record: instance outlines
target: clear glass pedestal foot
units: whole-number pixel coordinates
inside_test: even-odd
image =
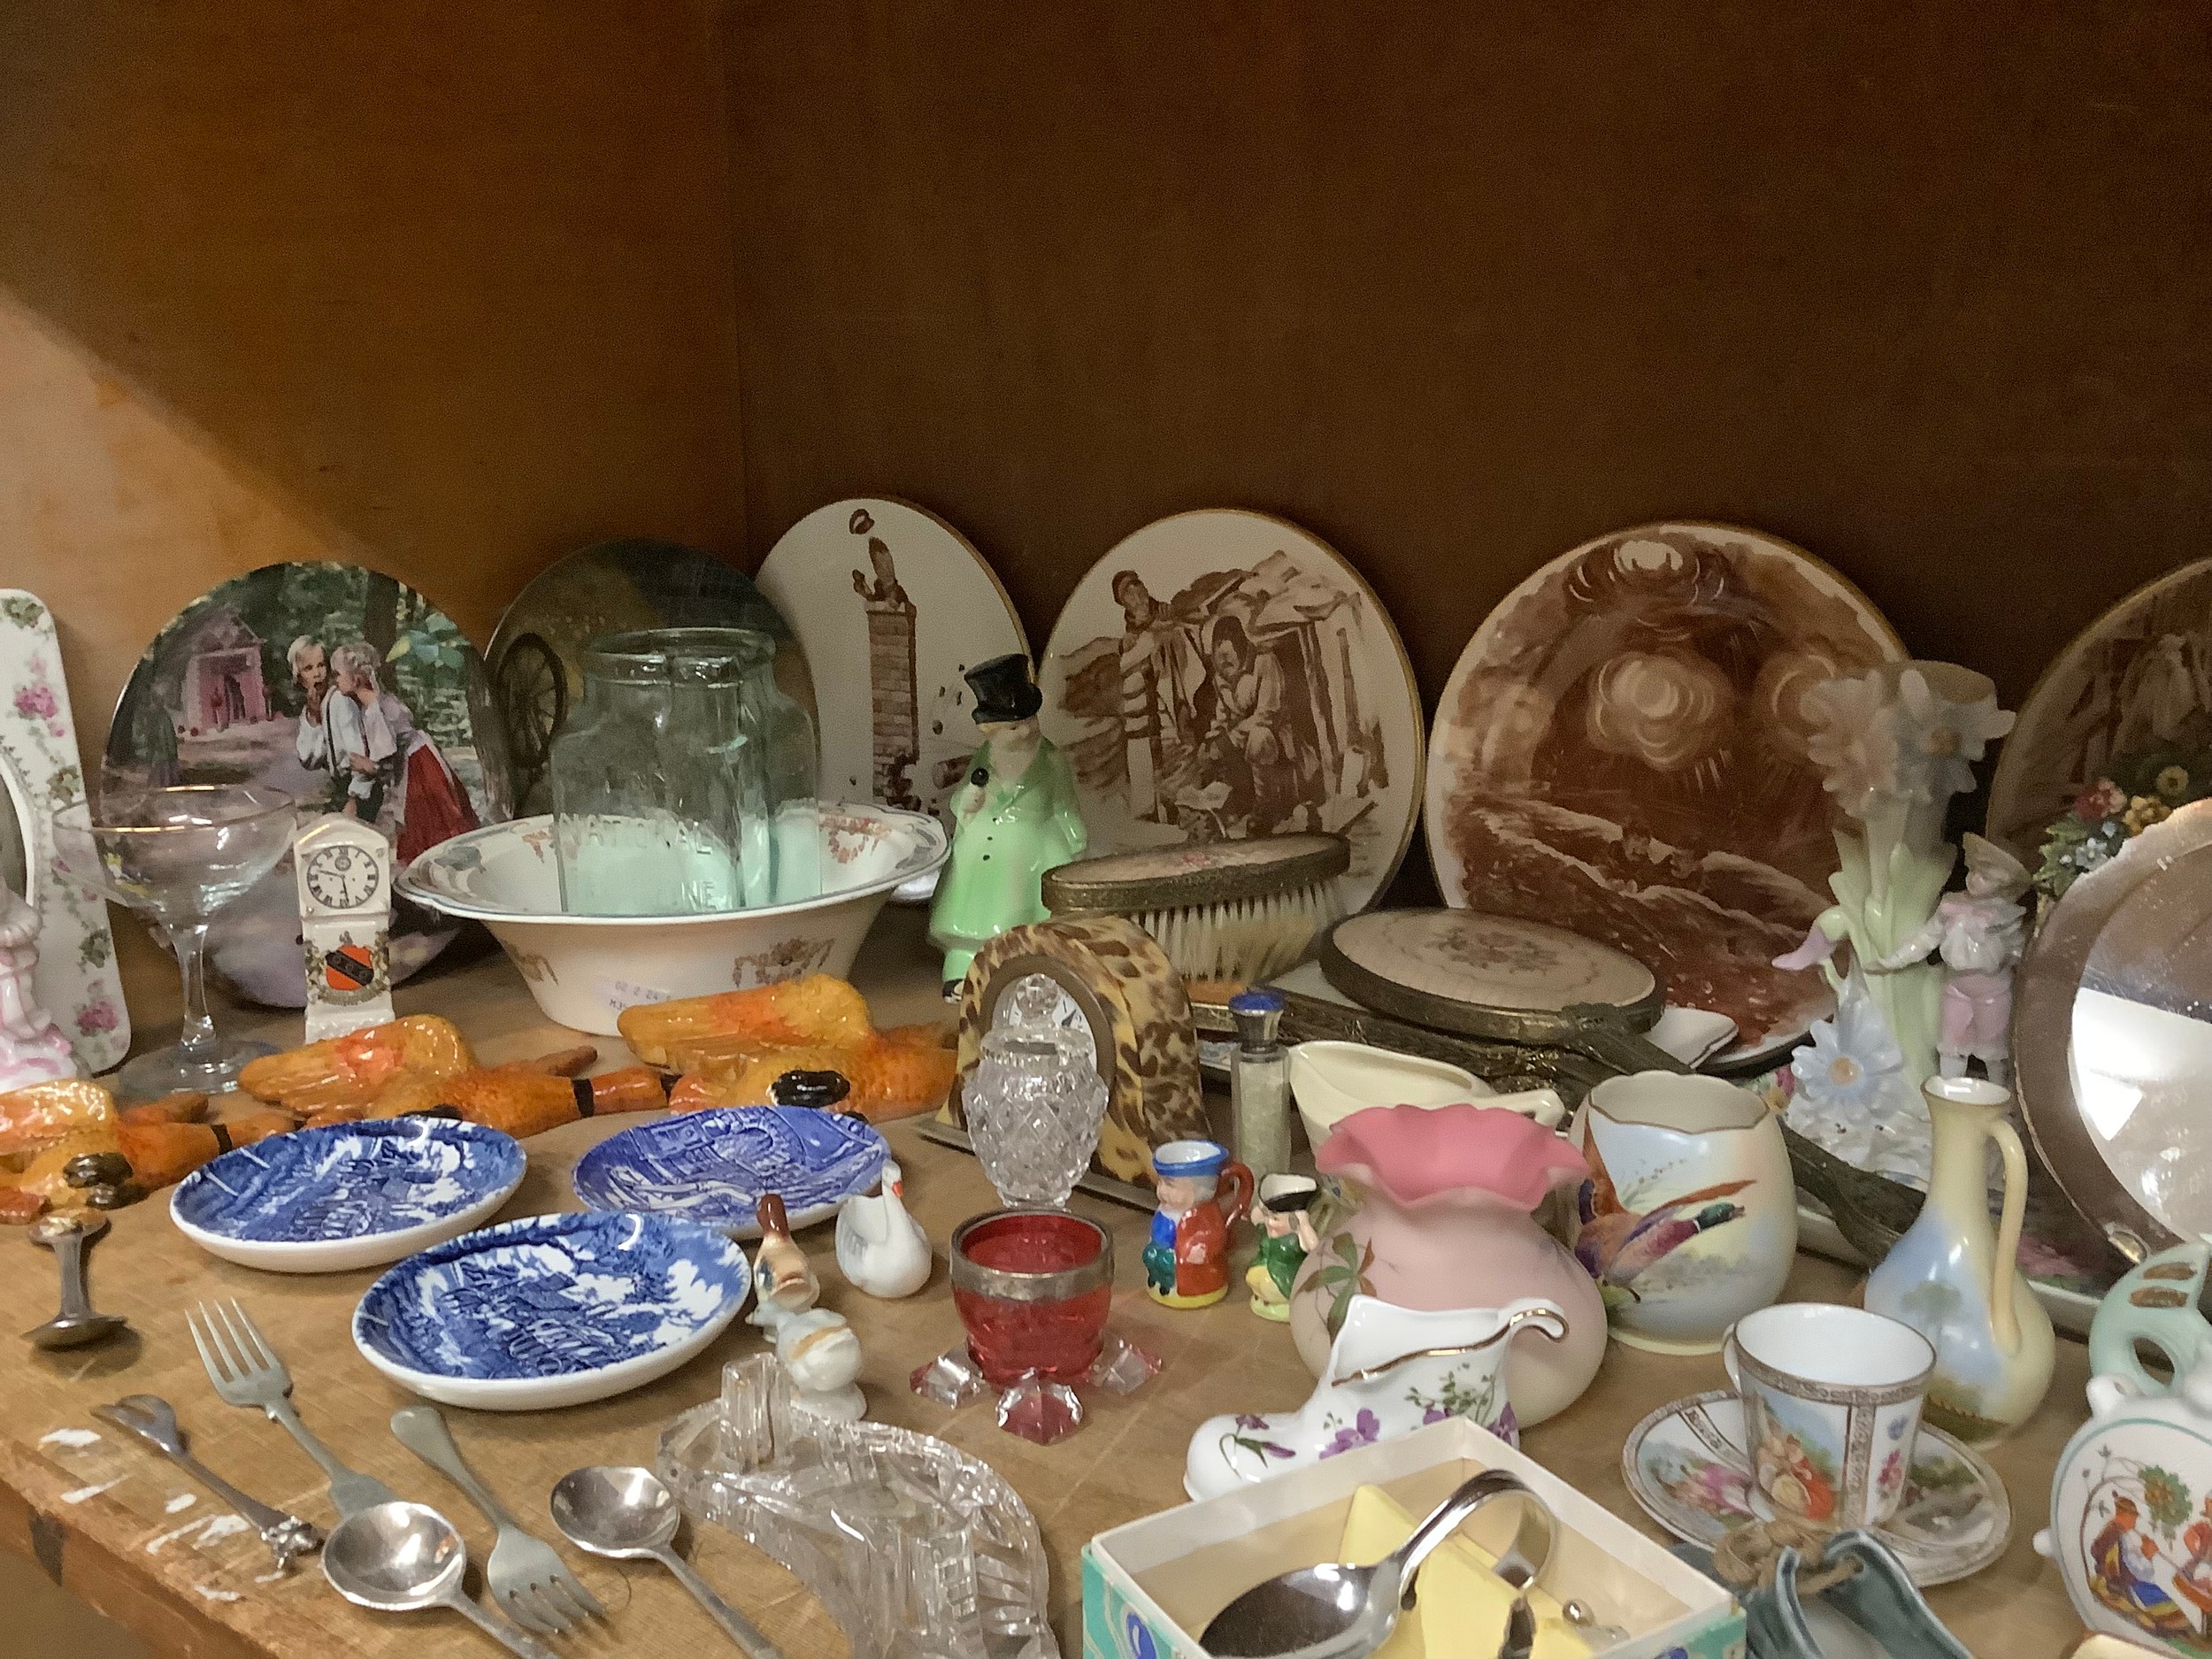
[[[180,1044],[129,1059],[108,1081],[119,1102],[127,1104],[157,1100],[181,1091],[196,1091],[213,1095],[234,1087],[239,1072],[251,1060],[279,1052],[277,1046],[259,1040],[219,1040],[213,1058],[188,1055]]]

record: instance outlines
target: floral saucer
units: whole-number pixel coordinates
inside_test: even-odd
[[[1629,1434],[1622,1455],[1623,1478],[1634,1498],[1653,1518],[1679,1539],[1709,1548],[1734,1527],[1759,1518],[1751,1509],[1750,1463],[1746,1453],[1740,1402],[1732,1390],[1712,1390],[1677,1401],[1647,1416]],[[1949,1435],[1924,1423],[1918,1431],[1902,1502],[1894,1517],[1872,1531],[1922,1588],[1949,1582],[1981,1571],[2002,1555],[2010,1535],[2010,1502],[2001,1479],[1979,1455]]]

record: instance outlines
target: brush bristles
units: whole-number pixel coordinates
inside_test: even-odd
[[[1278,894],[1204,905],[1139,912],[1130,918],[1154,938],[1185,979],[1262,980],[1295,965],[1317,953],[1325,931],[1345,915],[1338,879],[1333,878]]]

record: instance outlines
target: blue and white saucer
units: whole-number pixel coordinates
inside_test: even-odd
[[[780,1194],[795,1229],[830,1217],[854,1194],[864,1193],[879,1179],[889,1150],[882,1135],[860,1118],[806,1108],[748,1106],[686,1111],[615,1134],[584,1155],[571,1177],[579,1199],[591,1209],[676,1215],[724,1230],[739,1238],[758,1238],[755,1208],[764,1194]]]
[[[434,1246],[391,1269],[371,1286],[355,1310],[352,1336],[363,1356],[387,1377],[432,1401],[481,1410],[541,1409],[606,1398],[648,1383],[677,1368],[709,1346],[741,1311],[751,1287],[747,1258],[740,1247],[712,1228],[663,1217],[587,1213],[540,1217],[503,1224]]]
[[[411,1117],[300,1130],[233,1149],[189,1174],[172,1193],[171,1213],[179,1231],[217,1257],[275,1271],[326,1272],[385,1264],[478,1227],[490,1219],[522,1184],[527,1156],[517,1140],[495,1129],[460,1121]]]

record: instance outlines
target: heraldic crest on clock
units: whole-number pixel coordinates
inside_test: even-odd
[[[330,814],[315,820],[296,839],[295,852],[306,980],[306,1036],[311,1042],[393,1019],[389,962],[392,850],[388,841],[376,827],[354,818]]]

